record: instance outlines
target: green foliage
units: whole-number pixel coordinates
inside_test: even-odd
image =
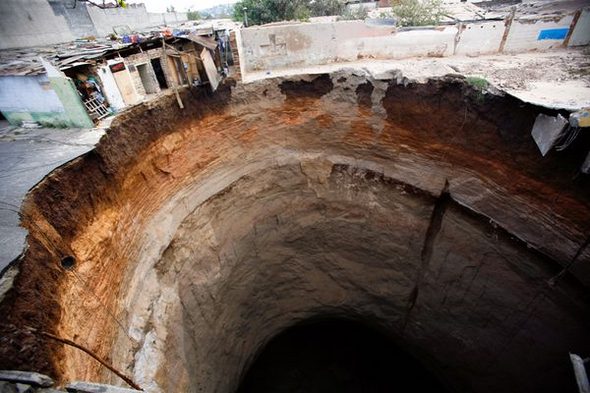
[[[249,25],[257,25],[279,21],[294,20],[300,20],[305,21],[312,17],[317,16],[338,15],[344,8],[344,4],[343,0],[242,0],[235,3],[233,15],[234,20],[244,21],[244,8],[247,8],[247,17]]]
[[[310,14],[315,17],[318,16],[326,16],[341,15],[346,8],[342,0],[313,0],[315,1],[310,1],[308,6],[310,11]]]
[[[466,81],[476,89],[482,91],[487,89],[489,85],[489,83],[486,79],[478,77],[468,77],[467,76]]]
[[[364,7],[360,6],[352,9],[348,8],[345,8],[342,13],[338,18],[338,20],[364,20],[368,15],[368,10]]]
[[[311,14],[310,10],[305,5],[301,4],[295,8],[294,13],[294,19],[301,21],[309,21]]]
[[[467,77],[466,79],[467,83],[471,85],[475,91],[473,96],[475,100],[479,105],[485,102],[485,95],[486,91],[489,86],[489,82],[485,79],[480,77]]]
[[[442,4],[442,0],[392,0],[392,13],[398,17],[398,26],[420,26],[437,25],[443,17],[445,12]]]
[[[201,18],[201,16],[199,12],[195,10],[194,11],[189,9],[187,12],[187,19],[190,20],[200,20]]]

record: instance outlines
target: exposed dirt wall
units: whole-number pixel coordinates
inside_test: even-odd
[[[569,383],[567,350],[588,351],[590,258],[587,241],[590,230],[590,182],[576,172],[590,143],[582,138],[575,148],[541,158],[529,132],[539,108],[511,99],[473,91],[463,80],[454,78],[407,85],[346,73],[235,85],[228,81],[215,95],[202,90],[182,93],[186,109],[180,111],[173,96],[123,112],[95,150],[52,173],[32,191],[23,208],[30,246],[19,265],[20,273],[0,308],[7,321],[0,326],[0,368],[35,369],[65,380],[78,379],[116,382],[116,378],[83,353],[21,332],[25,324],[78,341],[128,374],[149,391],[233,391],[258,350],[272,337],[297,321],[332,313],[373,321],[423,362],[450,387],[461,391],[498,391],[507,387],[546,392]],[[73,270],[62,269],[59,261],[69,254],[77,260]]]

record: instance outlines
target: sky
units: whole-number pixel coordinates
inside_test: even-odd
[[[128,0],[127,3],[144,3],[149,12],[165,12],[167,7],[174,6],[176,11],[186,11],[189,7],[196,10],[208,8],[216,5],[223,4],[234,3],[238,0]]]

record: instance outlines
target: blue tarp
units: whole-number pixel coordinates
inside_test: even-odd
[[[565,27],[567,28],[560,28],[546,29],[540,30],[537,40],[560,40],[565,39],[569,30],[569,28]]]

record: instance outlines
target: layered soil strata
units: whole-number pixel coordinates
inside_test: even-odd
[[[343,317],[371,324],[387,334],[396,345],[412,355],[451,391],[558,391],[575,384],[568,361],[568,351],[588,353],[590,262],[590,182],[577,171],[590,145],[585,134],[571,149],[542,158],[529,134],[536,115],[543,110],[509,97],[484,94],[454,76],[417,85],[396,77],[379,80],[366,75],[343,72],[339,74],[268,80],[240,86],[227,81],[214,95],[201,90],[184,92],[185,109],[180,111],[173,96],[137,107],[120,115],[96,149],[52,173],[32,190],[22,209],[24,224],[29,231],[28,249],[16,266],[18,275],[0,305],[5,321],[0,327],[0,367],[41,371],[61,380],[119,381],[85,353],[25,332],[26,325],[81,343],[131,377],[149,392],[234,392],[263,346],[286,328],[313,318]]]

